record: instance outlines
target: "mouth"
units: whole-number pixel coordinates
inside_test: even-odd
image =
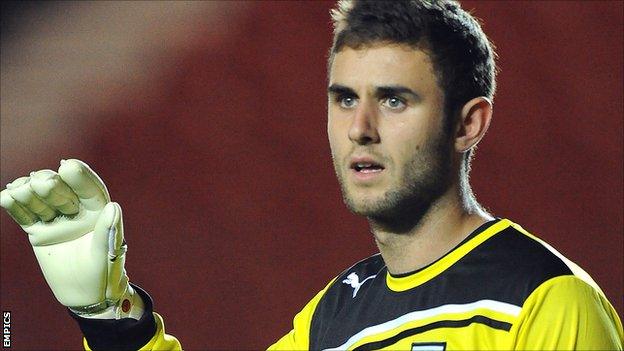
[[[371,162],[356,162],[351,165],[351,169],[355,170],[355,172],[362,173],[373,173],[380,172],[384,170],[384,167],[379,164]]]
[[[353,171],[356,178],[363,180],[369,180],[373,178],[378,175],[386,169],[383,164],[371,158],[364,157],[362,158],[352,158],[350,165],[350,169]]]

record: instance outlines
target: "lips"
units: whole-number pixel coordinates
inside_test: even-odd
[[[372,158],[368,157],[355,157],[351,159],[350,168],[357,173],[361,174],[365,174],[378,173],[384,170],[385,168],[382,163]]]

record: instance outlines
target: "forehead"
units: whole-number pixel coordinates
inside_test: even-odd
[[[334,55],[330,68],[329,77],[330,84],[339,84],[351,87],[355,89],[359,87],[387,85],[400,85],[413,88],[433,88],[437,87],[435,74],[429,54],[424,51],[400,44],[379,44],[373,46],[369,46],[356,49],[346,47]]]

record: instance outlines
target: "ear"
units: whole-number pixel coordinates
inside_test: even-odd
[[[465,152],[474,147],[481,139],[485,134],[491,121],[493,111],[492,102],[486,97],[477,97],[469,101],[463,106],[457,128],[455,140],[455,150],[461,153]]]

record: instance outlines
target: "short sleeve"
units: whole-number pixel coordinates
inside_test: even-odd
[[[623,350],[624,335],[621,322],[617,314],[602,292],[573,275],[556,277],[541,284],[529,297],[524,304],[519,319],[510,332],[514,335],[515,345],[511,348],[518,350]]]

